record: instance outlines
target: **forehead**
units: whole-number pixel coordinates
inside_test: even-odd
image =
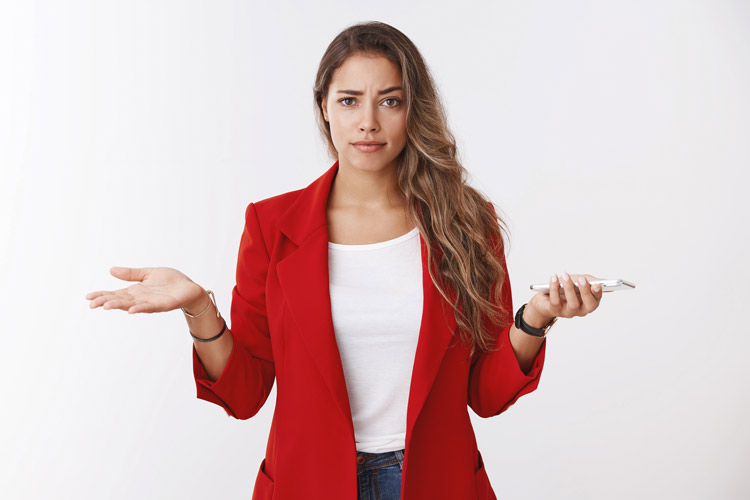
[[[401,84],[401,73],[398,67],[385,57],[378,55],[365,55],[357,54],[349,57],[333,74],[331,84],[331,90],[341,89],[370,90],[376,91]]]

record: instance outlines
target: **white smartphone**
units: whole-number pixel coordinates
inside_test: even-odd
[[[635,289],[635,284],[623,279],[605,279],[603,280],[595,280],[589,281],[590,285],[601,284],[603,292],[611,292],[621,290]],[[533,284],[529,287],[532,291],[549,294],[549,283],[541,283],[539,284]],[[560,293],[563,294],[563,287],[560,283]],[[574,281],[574,286],[578,287],[578,283]]]

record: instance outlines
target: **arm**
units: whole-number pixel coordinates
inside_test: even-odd
[[[233,337],[231,332],[228,328],[218,339],[207,342],[201,342],[194,340],[194,347],[198,357],[207,374],[207,378],[211,381],[216,381],[220,376],[230,356],[233,345]],[[198,300],[184,308],[192,315],[201,314],[197,317],[184,316],[188,324],[189,330],[196,336],[203,339],[211,338],[220,332],[224,325],[224,319],[217,317],[216,308],[207,293],[201,288]]]
[[[509,338],[520,367],[524,374],[528,374],[540,349],[542,344],[545,339],[530,335],[517,328],[514,323],[509,330]],[[541,328],[553,319],[542,316],[528,303],[523,312],[523,320],[530,326]]]
[[[470,368],[468,392],[468,404],[477,415],[484,418],[495,416],[503,412],[523,395],[533,391],[538,385],[543,366],[546,348],[546,338],[539,339],[517,330],[513,324],[513,309],[511,287],[504,255],[501,250],[500,258],[506,274],[506,279],[502,288],[501,299],[510,311],[507,320],[510,324],[498,332],[496,346],[498,350],[486,353],[476,352]],[[539,321],[534,318],[525,315],[524,320]]]
[[[226,332],[216,342],[224,339],[224,345],[219,344],[211,350],[201,342],[193,341],[193,366],[198,398],[223,406],[227,414],[238,419],[248,419],[255,415],[266,401],[275,381],[275,371],[266,311],[265,287],[269,258],[261,232],[254,204],[250,202],[245,213],[245,225],[240,243],[235,285],[232,291],[231,316],[231,332]],[[215,335],[220,331],[222,323],[213,314],[213,318],[220,327],[208,330],[194,331],[195,336],[206,337]]]

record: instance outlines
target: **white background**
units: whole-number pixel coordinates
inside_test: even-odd
[[[107,273],[111,266],[170,266],[215,292],[221,312],[228,317],[239,242],[247,203],[306,186],[332,165],[313,121],[312,84],[321,55],[334,36],[352,23],[378,19],[401,29],[421,50],[435,76],[472,183],[501,207],[512,229],[508,261],[516,308],[531,298],[530,285],[562,271],[633,280],[637,290],[608,294],[592,316],[558,321],[548,338],[547,359],[538,389],[494,419],[472,418],[491,482],[500,499],[739,499],[748,497],[750,390],[748,356],[748,189],[750,155],[750,4],[740,1],[516,1],[440,3],[424,1],[277,3],[172,1],[15,1],[0,6],[0,259],[2,336],[0,394],[3,499],[249,498],[265,447],[277,389],[256,417],[243,421],[228,418],[221,408],[196,398],[191,361],[192,344],[182,312],[130,315],[120,310],[89,309],[86,292],[127,286]]]

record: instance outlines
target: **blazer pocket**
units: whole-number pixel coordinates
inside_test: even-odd
[[[475,484],[477,495],[477,500],[497,500],[494,492],[491,486],[480,452],[478,450],[479,458],[479,467],[475,472]]]
[[[274,485],[274,481],[265,473],[265,457],[261,463],[257,476],[252,496],[252,500],[271,500],[273,495]]]

